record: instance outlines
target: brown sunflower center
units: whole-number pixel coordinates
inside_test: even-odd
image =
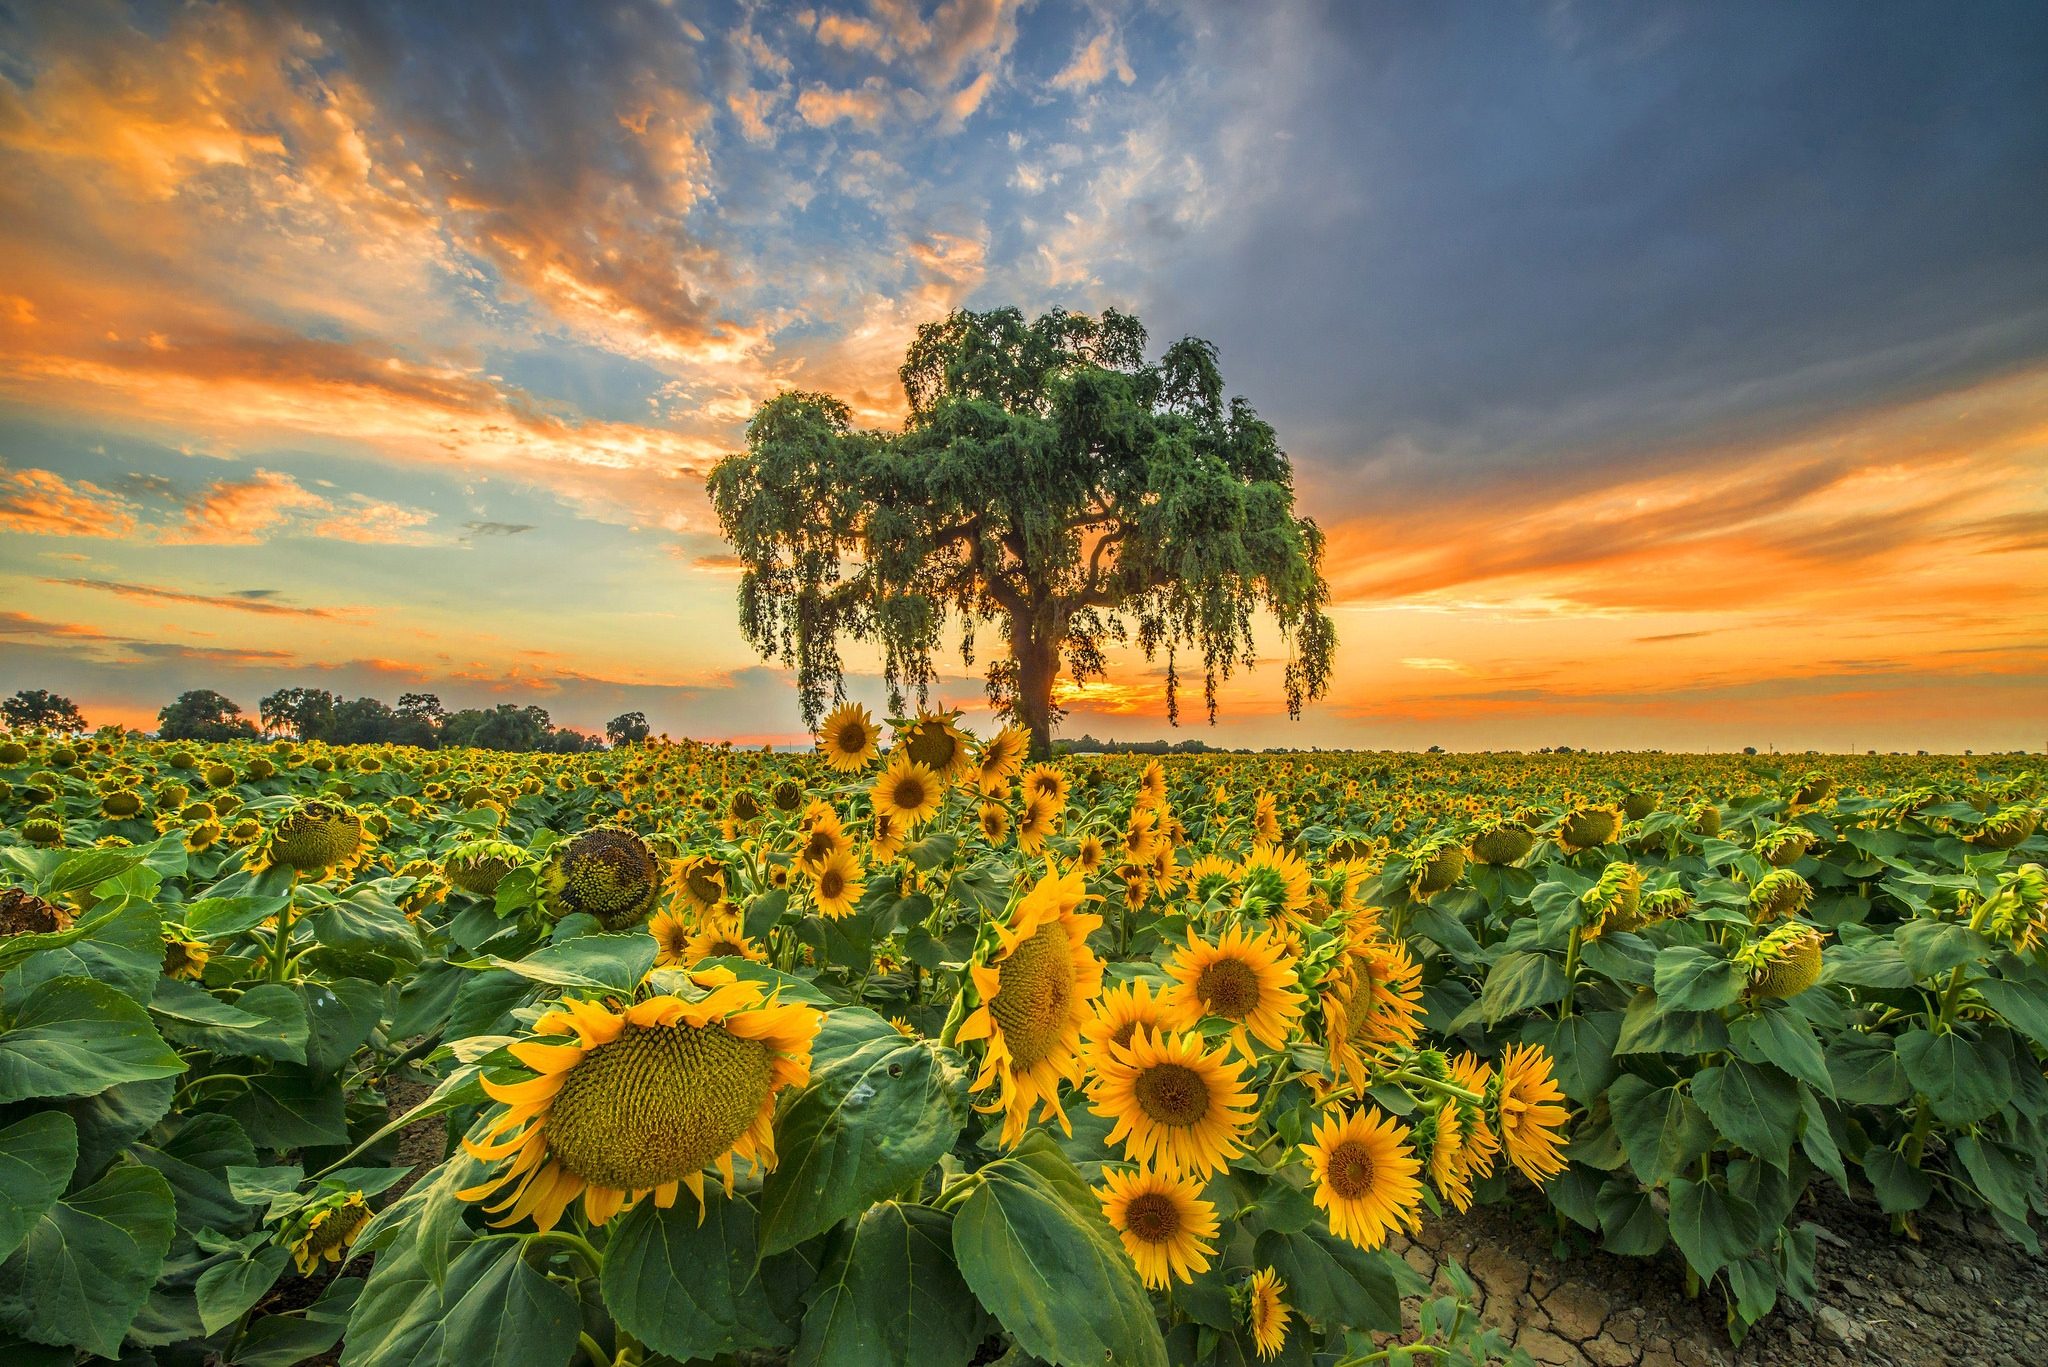
[[[914,730],[908,748],[911,759],[936,771],[950,766],[955,758],[958,742],[940,723],[932,722],[921,725]]]
[[[923,781],[915,776],[905,776],[896,782],[892,795],[892,799],[895,806],[906,811],[914,811],[922,807],[927,801],[927,789]]]
[[[846,885],[843,873],[835,868],[827,868],[818,878],[818,896],[826,900],[838,899],[843,893]]]
[[[712,942],[707,949],[707,957],[745,957],[745,945],[729,938],[721,938]]]
[[[305,1241],[309,1250],[314,1253],[323,1253],[340,1246],[371,1217],[368,1207],[350,1204],[323,1212],[310,1229]]]
[[[1208,1114],[1210,1095],[1208,1085],[1197,1071],[1182,1064],[1168,1062],[1155,1064],[1140,1073],[1134,1085],[1134,1094],[1141,1109],[1157,1123],[1184,1128],[1192,1125]]]
[[[722,880],[712,871],[700,867],[692,870],[688,876],[687,883],[688,889],[694,897],[703,902],[709,903],[719,901],[723,896]]]
[[[997,965],[1000,986],[988,1005],[997,1025],[1002,1029],[1015,1068],[1028,1069],[1048,1056],[1059,1044],[1075,992],[1072,948],[1065,927],[1055,919],[1044,924]]]
[[[1326,1181],[1333,1191],[1343,1200],[1355,1200],[1373,1190],[1376,1167],[1372,1154],[1362,1142],[1347,1139],[1333,1150],[1328,1161]]]
[[[1143,1242],[1158,1244],[1170,1241],[1181,1231],[1183,1224],[1180,1208],[1169,1194],[1162,1192],[1146,1192],[1132,1198],[1125,1210],[1126,1228]]]
[[[868,744],[868,734],[864,725],[856,719],[842,726],[835,737],[835,745],[842,754],[855,755],[865,750]]]
[[[679,921],[666,927],[662,946],[668,954],[675,957],[681,957],[686,950],[689,938],[688,930]]]
[[[550,1153],[571,1173],[592,1184],[624,1191],[646,1190],[694,1174],[727,1152],[750,1127],[770,1092],[770,1050],[758,1041],[738,1039],[715,1023],[704,1026],[625,1026],[618,1038],[593,1050],[572,1069],[549,1109],[543,1128]]]
[[[1247,1018],[1260,1002],[1260,990],[1258,978],[1252,967],[1241,959],[1226,957],[1215,960],[1202,970],[1195,985],[1196,994],[1205,1004],[1210,1013],[1227,1019],[1240,1020]]]
[[[1132,1017],[1116,1028],[1110,1037],[1116,1045],[1127,1048],[1136,1031],[1142,1026],[1149,1029],[1154,1027],[1155,1022],[1142,1020],[1137,1017]]]
[[[833,851],[836,843],[831,832],[821,827],[813,830],[807,837],[801,857],[808,862],[818,862],[830,855]]]

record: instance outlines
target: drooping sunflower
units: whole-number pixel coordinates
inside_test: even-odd
[[[1105,1168],[1106,1187],[1096,1189],[1104,1214],[1133,1260],[1146,1287],[1166,1288],[1174,1278],[1191,1283],[1195,1274],[1208,1270],[1219,1226],[1213,1204],[1201,1199],[1202,1183],[1191,1177],[1178,1177],[1142,1168],[1130,1173]]]
[[[615,826],[598,826],[553,846],[541,880],[543,906],[557,917],[579,912],[594,916],[610,931],[624,930],[645,920],[661,891],[661,871],[650,850],[634,832]]]
[[[1185,875],[1190,897],[1197,902],[1206,902],[1214,895],[1234,883],[1238,873],[1238,865],[1230,860],[1212,853],[1199,856],[1189,867]]]
[[[976,779],[979,790],[986,795],[992,795],[1005,789],[1010,779],[1020,771],[1028,748],[1029,736],[1023,728],[1011,725],[981,744],[976,755]]]
[[[1553,1076],[1551,1059],[1539,1045],[1511,1045],[1502,1060],[1489,1112],[1502,1149],[1510,1161],[1539,1186],[1568,1166],[1562,1155],[1562,1130],[1569,1120],[1569,1110],[1560,1104],[1565,1096]]]
[[[305,874],[351,864],[359,858],[366,839],[361,816],[342,804],[325,801],[306,801],[296,804],[272,826],[261,846],[249,861],[249,867],[283,866]]]
[[[1253,1337],[1256,1350],[1261,1358],[1271,1358],[1277,1355],[1285,1344],[1290,1308],[1283,1299],[1287,1286],[1271,1267],[1256,1271],[1246,1285],[1246,1323]]]
[[[725,901],[728,889],[728,873],[724,861],[714,854],[688,856],[677,865],[676,884],[687,902],[699,916],[713,914]]]
[[[991,845],[999,846],[1006,841],[1009,833],[1009,817],[1007,811],[999,804],[992,802],[983,802],[977,812],[977,822],[984,839]]]
[[[955,725],[955,714],[936,713],[920,710],[919,717],[896,732],[895,751],[927,769],[948,787],[975,764],[971,737]]]
[[[496,840],[479,840],[460,845],[446,855],[440,870],[450,884],[474,896],[487,897],[495,894],[499,881],[525,858],[525,851],[518,845]]]
[[[1811,927],[1794,922],[1776,928],[1760,940],[1736,952],[1735,961],[1750,971],[1749,994],[1754,998],[1789,998],[1803,993],[1817,981],[1823,965],[1823,937]]]
[[[363,1192],[356,1190],[337,1202],[325,1205],[306,1218],[289,1246],[300,1275],[311,1276],[323,1261],[346,1262],[349,1250],[372,1216]]]
[[[1499,1139],[1491,1127],[1482,1108],[1476,1107],[1462,1113],[1465,1123],[1461,1139],[1461,1158],[1469,1176],[1486,1177],[1493,1172],[1493,1159],[1500,1151]],[[1451,1080],[1462,1089],[1484,1098],[1492,1088],[1493,1067],[1467,1051],[1448,1060]]]
[[[1281,846],[1260,842],[1237,871],[1242,885],[1241,903],[1249,911],[1264,916],[1292,914],[1301,910],[1309,901],[1310,873],[1304,859]]]
[[[1178,948],[1166,971],[1176,981],[1164,994],[1170,1022],[1178,1029],[1192,1029],[1206,1016],[1218,1016],[1236,1023],[1231,1039],[1249,1056],[1246,1031],[1273,1050],[1282,1048],[1303,1007],[1304,995],[1296,986],[1297,974],[1280,937],[1272,932],[1252,936],[1241,926],[1231,926],[1211,945],[1190,928],[1186,945]]]
[[[1090,1085],[1091,1111],[1117,1121],[1104,1142],[1111,1145],[1122,1143],[1127,1159],[1156,1166],[1162,1171],[1206,1177],[1222,1169],[1242,1148],[1240,1137],[1255,1118],[1256,1096],[1241,1084],[1242,1061],[1230,1062],[1227,1044],[1206,1051],[1198,1034],[1138,1029],[1127,1046],[1113,1045],[1093,1059],[1095,1075]]]
[[[647,924],[647,928],[657,942],[657,956],[655,962],[657,967],[685,966],[690,962],[688,953],[693,931],[683,917],[667,912],[655,914]]]
[[[833,853],[814,873],[811,890],[818,912],[829,919],[838,919],[852,914],[865,889],[862,868],[850,849]]]
[[[1066,806],[1069,794],[1069,781],[1064,773],[1052,765],[1042,763],[1034,766],[1023,775],[1022,787],[1026,797],[1041,796],[1049,799],[1054,816]]]
[[[856,772],[866,767],[877,756],[880,730],[873,722],[867,708],[850,702],[838,707],[825,718],[816,739],[817,748],[829,767],[840,773]]]
[[[1164,806],[1167,796],[1167,784],[1164,768],[1160,760],[1154,759],[1148,762],[1139,779],[1136,798],[1137,804],[1143,807],[1156,808]]]
[[[965,1019],[955,1037],[960,1040],[987,1039],[987,1051],[973,1090],[997,1086],[996,1095],[980,1109],[1005,1112],[1002,1144],[1008,1148],[1020,1139],[1034,1107],[1071,1129],[1056,1096],[1061,1079],[1079,1085],[1082,1075],[1078,1051],[1082,1029],[1101,990],[1103,963],[1087,946],[1087,935],[1101,924],[1101,917],[1081,910],[1089,896],[1080,873],[1046,873],[1016,904],[1006,920],[992,923],[996,944],[980,951],[969,972],[981,1003]]]
[[[907,834],[907,823],[898,815],[877,810],[872,814],[870,826],[869,857],[875,863],[886,864],[894,860],[900,851]]]
[[[1799,915],[1811,901],[1814,892],[1811,886],[1795,869],[1774,869],[1756,882],[1751,888],[1748,903],[1754,919],[1758,924]]]
[[[776,1003],[758,983],[737,981],[724,969],[692,975],[710,993],[695,1003],[670,995],[655,996],[615,1012],[601,1004],[566,998],[534,1027],[544,1037],[574,1035],[574,1044],[527,1040],[510,1046],[511,1053],[538,1075],[510,1085],[483,1079],[486,1094],[508,1107],[478,1142],[464,1138],[464,1149],[483,1161],[512,1157],[504,1171],[457,1195],[468,1202],[500,1198],[487,1208],[501,1228],[531,1216],[541,1230],[551,1229],[579,1194],[590,1223],[601,1224],[650,1191],[665,1209],[685,1186],[703,1203],[703,1170],[716,1164],[730,1192],[735,1155],[771,1170],[775,1161],[772,1121],[776,1091],[808,1081],[811,1042],[823,1017],[809,1005]]]
[[[162,970],[163,976],[200,981],[210,956],[209,946],[203,942],[184,938],[174,934],[166,939]]]
[[[1268,791],[1261,790],[1256,794],[1253,818],[1253,829],[1259,841],[1278,843],[1282,838],[1283,833],[1278,818],[1278,804],[1276,796]]]
[[[1422,1202],[1421,1165],[1409,1145],[1407,1129],[1371,1106],[1340,1116],[1330,1116],[1314,1128],[1312,1142],[1301,1147],[1312,1169],[1314,1203],[1326,1212],[1331,1232],[1363,1249],[1379,1249],[1392,1229],[1420,1230],[1418,1210]]]
[[[1092,1017],[1082,1028],[1082,1055],[1091,1071],[1098,1070],[1100,1061],[1110,1056],[1110,1046],[1127,1047],[1137,1030],[1158,1030],[1164,1023],[1163,1001],[1152,993],[1150,980],[1135,978],[1107,988],[1095,1002]]]
[[[944,784],[929,768],[914,761],[905,747],[898,747],[892,754],[892,760],[872,787],[870,795],[876,813],[885,813],[901,821],[906,831],[913,830],[937,812],[944,796]]]
[[[1042,850],[1046,841],[1057,828],[1057,808],[1050,799],[1040,793],[1026,798],[1015,831],[1020,850],[1027,854],[1037,854]]]
[[[1372,940],[1349,955],[1354,974],[1349,981],[1323,998],[1327,1035],[1326,1046],[1333,1073],[1347,1077],[1362,1092],[1372,1055],[1391,1048],[1413,1047],[1420,1033],[1422,1012],[1421,969],[1403,944]]]
[[[1622,821],[1622,812],[1611,804],[1578,807],[1561,822],[1556,833],[1557,842],[1571,854],[1610,843],[1619,831]]]

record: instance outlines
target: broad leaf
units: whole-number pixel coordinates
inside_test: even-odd
[[[1722,1135],[1736,1145],[1769,1161],[1782,1172],[1787,1166],[1801,1111],[1794,1081],[1770,1065],[1760,1066],[1738,1059],[1720,1067],[1701,1070],[1692,1080],[1692,1094]]]
[[[1624,1256],[1649,1257],[1660,1251],[1669,1238],[1666,1218],[1659,1213],[1650,1191],[1626,1178],[1609,1181],[1600,1188],[1595,1202],[1603,1237],[1602,1247],[1608,1252]]]
[[[872,1205],[853,1226],[834,1238],[831,1254],[811,1290],[801,1336],[792,1359],[793,1367],[893,1367],[904,1362],[934,1367],[966,1367],[985,1336],[984,1316],[953,1259],[951,1214],[891,1201]]]
[[[0,1268],[0,1316],[12,1330],[35,1342],[76,1345],[102,1357],[119,1358],[122,1340],[158,1276],[175,1229],[175,1201],[162,1175],[146,1167],[123,1165],[95,1184],[54,1205],[37,1221],[14,1256]]]
[[[2038,981],[2017,981],[1997,979],[1984,979],[1973,985],[1988,1004],[2010,1025],[2043,1046],[2048,1048],[2048,985]]]
[[[245,991],[232,1006],[188,982],[161,978],[150,1007],[163,1019],[162,1032],[175,1043],[222,1055],[259,1057],[300,1064],[305,1062],[309,1025],[296,989],[281,984],[263,984]]]
[[[1916,979],[1927,979],[1967,964],[1988,960],[1996,951],[1990,940],[1965,925],[1924,919],[1916,919],[1900,925],[1894,934],[1894,942],[1902,960]]]
[[[529,980],[557,986],[630,993],[653,967],[659,946],[649,934],[641,933],[587,935],[549,945],[518,961],[509,961],[494,955],[481,962],[462,965],[475,968],[488,967],[510,972]]]
[[[118,1084],[181,1074],[187,1065],[161,1039],[144,1008],[115,988],[89,978],[67,977],[44,983],[23,1001],[11,1028],[0,1034],[0,1103],[36,1097],[85,1096]]]
[[[46,950],[27,959],[6,975],[3,986],[8,997],[20,999],[44,983],[67,977],[84,977],[102,981],[136,1002],[147,1004],[161,971],[164,952],[161,914],[147,902],[120,898],[129,905],[104,907],[113,914],[96,919],[91,932],[59,948]]]
[[[305,982],[297,988],[309,1028],[305,1063],[316,1076],[337,1073],[374,1030],[384,1010],[384,988],[360,978],[342,978],[326,983]]]
[[[1747,980],[1745,971],[1713,947],[1678,945],[1660,950],[1655,963],[1654,988],[1665,1011],[1714,1011],[1732,1004],[1739,999]]]
[[[1298,1312],[1328,1327],[1342,1325],[1358,1329],[1397,1333],[1401,1323],[1399,1283],[1389,1264],[1393,1256],[1384,1249],[1365,1251],[1327,1233],[1302,1232],[1289,1234],[1270,1230],[1259,1236],[1253,1257],[1256,1264],[1273,1267],[1287,1284],[1287,1300]]]
[[[1547,954],[1516,951],[1503,955],[1488,973],[1480,993],[1479,1006],[1483,1017],[1489,1026],[1516,1012],[1561,1001],[1564,995],[1565,979],[1561,966]]]
[[[252,1078],[249,1090],[228,1105],[225,1112],[239,1121],[253,1143],[260,1148],[283,1150],[312,1146],[345,1145],[349,1142],[343,1093],[339,1082],[313,1078],[306,1069],[286,1064],[272,1072]]]
[[[1696,1182],[1677,1177],[1670,1182],[1669,1233],[1701,1278],[1708,1278],[1755,1247],[1763,1234],[1755,1208],[1725,1192],[1716,1182]]]
[[[1542,1045],[1553,1061],[1553,1073],[1569,1099],[1587,1105],[1607,1088],[1619,1071],[1613,1058],[1623,1019],[1622,1011],[1606,1011],[1575,1014],[1556,1021],[1532,1020],[1523,1027],[1522,1042]]]
[[[1654,990],[1644,989],[1637,993],[1625,1013],[1615,1050],[1616,1054],[1661,1053],[1701,1055],[1724,1049],[1728,1046],[1727,1026],[1717,1012],[1666,1010]]]
[[[1830,1041],[1824,1054],[1837,1097],[1843,1102],[1855,1105],[1890,1106],[1910,1100],[1914,1087],[1897,1055],[1893,1036],[1848,1030]]]
[[[1910,1166],[1905,1158],[1894,1150],[1878,1145],[1873,1145],[1864,1152],[1861,1162],[1865,1175],[1880,1206],[1888,1214],[1901,1214],[1920,1209],[1932,1196],[1934,1184],[1929,1175]]]
[[[1936,1117],[1951,1125],[1972,1125],[1994,1114],[2011,1095],[2012,1085],[2009,1057],[2004,1050],[1970,1040],[1953,1031],[1937,1034],[1918,1028],[1900,1037],[1896,1045],[1899,1060],[1916,1090],[1927,1097]]]
[[[686,1193],[667,1211],[644,1199],[618,1223],[606,1251],[602,1285],[606,1307],[620,1327],[657,1352],[682,1359],[788,1344],[796,1337],[773,1316],[758,1275],[753,1211],[743,1198],[726,1199],[708,1184],[701,1222],[696,1200]]]
[[[281,1245],[273,1244],[256,1250],[250,1257],[233,1259],[213,1266],[200,1275],[196,1287],[198,1309],[206,1334],[211,1335],[234,1323],[270,1290],[291,1260],[290,1250]]]
[[[1770,1063],[1832,1098],[1836,1092],[1824,1053],[1810,1023],[1795,1011],[1778,1007],[1768,1007],[1753,1015],[1740,1018],[1730,1028],[1731,1048],[1750,1063]]]
[[[9,1257],[61,1195],[77,1162],[78,1138],[75,1123],[61,1111],[43,1111],[0,1130],[0,1262]]]
[[[445,1337],[463,1367],[564,1367],[576,1348],[581,1327],[577,1297],[527,1263],[519,1240],[478,1240],[465,1251],[463,1262],[474,1259],[486,1265],[473,1279],[453,1266],[448,1284],[461,1290],[444,1295]]]
[[[1689,1171],[1695,1159],[1710,1150],[1716,1136],[1713,1125],[1692,1098],[1676,1086],[1659,1088],[1637,1076],[1625,1073],[1614,1081],[1607,1095],[1613,1127],[1634,1171],[1644,1184],[1654,1186]]]

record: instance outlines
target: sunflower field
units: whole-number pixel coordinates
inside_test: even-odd
[[[1032,766],[1017,730],[974,739],[951,713],[887,720],[843,706],[804,755],[665,742],[570,756],[15,734],[0,742],[0,1354],[23,1367],[109,1358],[130,1366],[617,1367],[700,1360],[818,1364],[1342,1364],[1513,1360],[1455,1265],[1427,1285],[1387,1245],[1426,1217],[1512,1201],[1571,1246],[1677,1260],[1738,1336],[1779,1301],[1813,1295],[1816,1234],[1799,1213],[1821,1181],[1883,1208],[1903,1237],[1931,1203],[1987,1215],[2029,1249],[2048,1204],[2048,882],[2041,787],[2022,759],[1824,757],[1333,754],[1070,757]]]

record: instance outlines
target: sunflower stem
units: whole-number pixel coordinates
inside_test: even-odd
[[[584,1263],[589,1274],[594,1277],[601,1274],[604,1266],[604,1255],[581,1236],[564,1230],[550,1230],[528,1236],[529,1246],[560,1247]],[[609,1360],[605,1360],[602,1367],[610,1367]]]
[[[283,908],[279,911],[273,940],[268,951],[270,980],[279,985],[287,981],[289,966],[288,950],[295,909],[293,901],[288,898]]]
[[[1582,942],[1583,928],[1575,925],[1570,933],[1565,957],[1563,997],[1559,1009],[1558,1017],[1560,1021],[1572,1015],[1576,980]]]
[[[579,1337],[579,1345],[593,1367],[612,1367],[611,1361],[606,1357],[602,1348],[588,1332],[580,1332]]]

